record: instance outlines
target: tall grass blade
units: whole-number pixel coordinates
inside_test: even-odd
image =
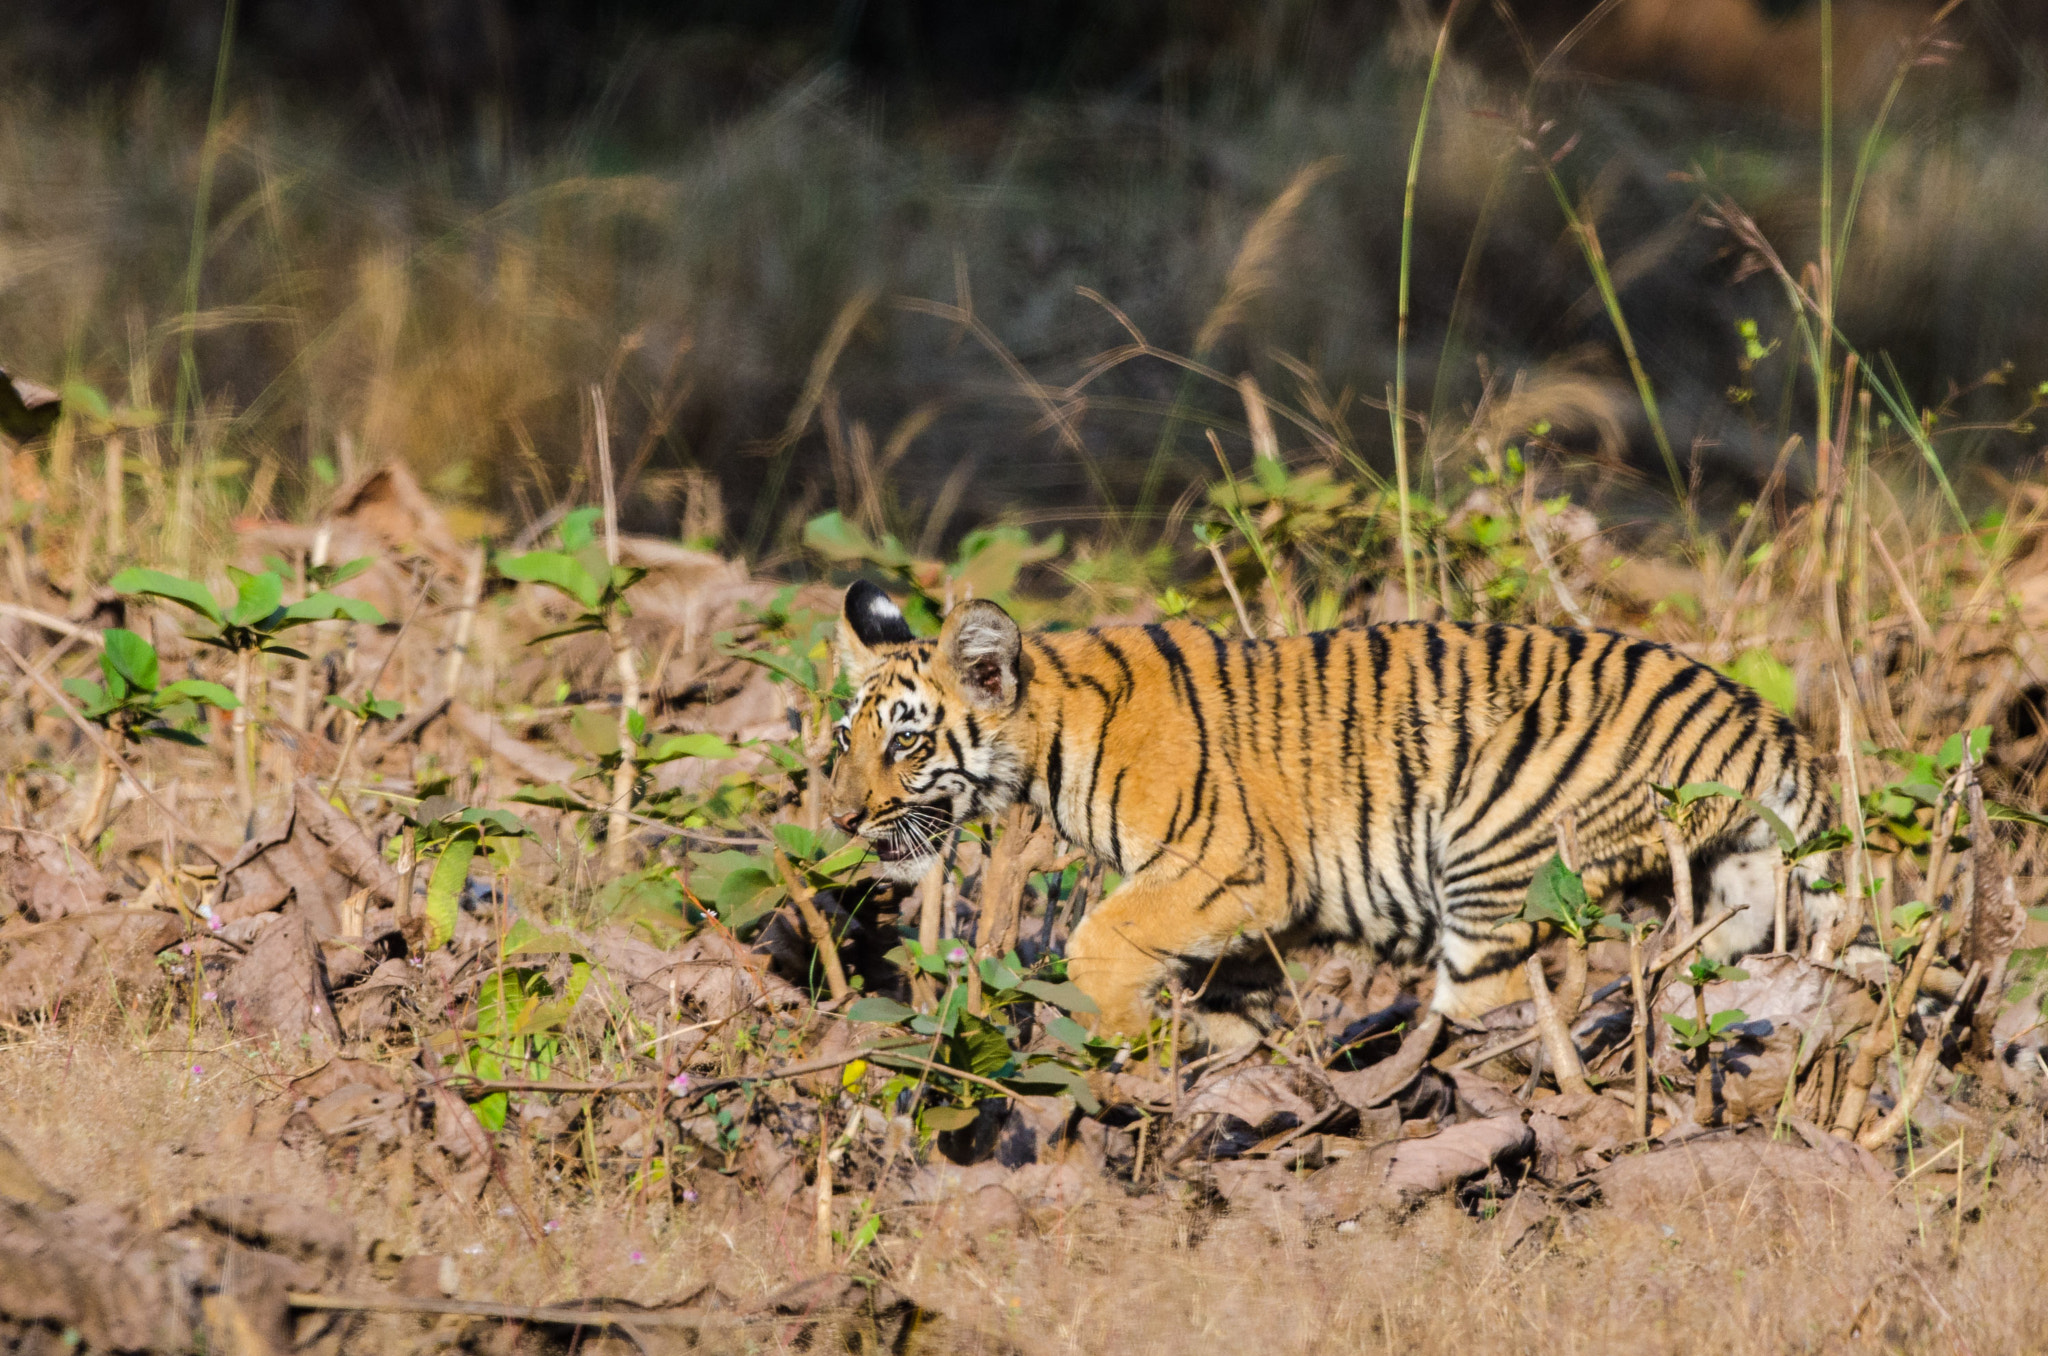
[[[1405,614],[1412,619],[1416,614],[1417,591],[1406,430],[1406,352],[1409,333],[1414,207],[1422,155],[1435,88],[1442,68],[1452,25],[1460,5],[1453,0],[1441,25],[1431,59],[1406,168],[1398,274],[1397,333],[1394,379],[1388,404],[1396,474],[1400,550],[1404,580]]]

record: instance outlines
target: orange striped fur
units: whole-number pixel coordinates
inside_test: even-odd
[[[1142,1032],[1162,981],[1192,972],[1196,984],[1218,954],[1319,941],[1351,945],[1385,959],[1438,966],[1437,1008],[1468,1017],[1522,995],[1520,964],[1540,938],[1516,921],[1534,871],[1556,848],[1558,820],[1571,817],[1587,889],[1594,899],[1668,870],[1652,785],[1718,779],[1771,808],[1804,839],[1824,825],[1827,802],[1801,734],[1752,691],[1661,645],[1612,633],[1510,625],[1402,623],[1251,642],[1226,640],[1192,623],[1024,635],[1000,607],[980,601],[954,609],[937,639],[917,640],[881,591],[862,583],[849,590],[839,649],[858,691],[843,725],[830,799],[835,820],[870,839],[891,875],[919,879],[956,825],[1024,798],[1052,819],[1060,835],[1126,877],[1121,887],[1089,913],[1068,944],[1069,975],[1099,1004],[1102,1029]],[[1719,797],[1694,804],[1681,829],[1709,899],[1747,909],[1724,929],[1749,950],[1770,918],[1776,845],[1768,824],[1739,802]],[[1208,1014],[1209,1038],[1238,1037],[1244,1014]]]

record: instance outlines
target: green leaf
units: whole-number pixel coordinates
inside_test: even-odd
[[[807,865],[806,870],[813,875],[836,879],[840,878],[867,859],[870,850],[866,843],[859,839],[849,839],[821,859]]]
[[[847,1009],[845,1015],[848,1020],[865,1023],[897,1024],[914,1015],[914,1009],[883,995],[872,995],[859,1000]]]
[[[135,690],[145,693],[155,692],[159,684],[159,663],[155,648],[142,636],[123,628],[109,628],[103,634],[102,668],[111,675],[117,675]]]
[[[1583,929],[1582,917],[1590,904],[1581,877],[1567,866],[1559,855],[1553,853],[1538,869],[1528,889],[1526,901],[1520,916],[1527,920],[1556,922],[1577,936]]]
[[[429,927],[427,947],[431,951],[445,945],[451,940],[459,914],[460,897],[467,882],[468,868],[478,846],[474,840],[464,837],[450,841],[436,861],[429,880],[425,912]]]
[[[1077,1052],[1085,1051],[1089,1038],[1089,1032],[1071,1017],[1061,1016],[1048,1023],[1046,1029],[1048,1034]]]
[[[558,538],[565,552],[574,553],[594,543],[597,536],[597,529],[602,517],[602,509],[595,506],[584,506],[570,511],[563,518],[558,528]]]
[[[159,707],[180,700],[208,704],[223,710],[236,710],[241,704],[231,691],[220,684],[198,679],[182,679],[163,687],[157,694]]]
[[[1952,770],[1960,765],[1963,753],[1965,736],[1962,732],[1949,736],[1940,748],[1934,760],[1942,771]],[[1970,730],[1967,735],[1970,755],[1973,765],[1980,765],[1988,751],[1991,729],[1990,725],[1981,725]]]
[[[60,684],[63,690],[82,703],[82,715],[89,720],[99,721],[122,706],[121,698],[100,684],[81,678],[66,679]]]
[[[765,651],[735,651],[726,652],[732,657],[756,664],[768,669],[773,673],[807,691],[816,691],[819,683],[816,667],[809,659],[799,656],[783,655]]]
[[[2036,826],[2048,827],[2048,816],[2014,807],[2000,802],[1986,800],[1986,814],[1990,820],[2025,823]]]
[[[973,1124],[978,1118],[978,1111],[972,1107],[936,1106],[924,1108],[919,1114],[919,1124],[926,1133],[937,1133],[959,1130]]]
[[[526,643],[530,646],[538,645],[551,640],[603,630],[605,621],[601,615],[588,612],[569,625],[534,637]]]
[[[584,955],[584,947],[575,938],[566,934],[546,931],[521,918],[507,932],[504,950],[505,956],[555,954],[578,956]]]
[[[339,565],[327,568],[324,573],[324,586],[329,587],[342,583],[358,575],[375,563],[374,556],[361,556]]]
[[[574,812],[594,812],[598,807],[556,782],[539,786],[522,788],[506,798],[516,803],[527,804]]]
[[[158,597],[181,604],[218,625],[224,620],[210,592],[198,583],[152,569],[130,568],[117,573],[108,583],[115,592]]]
[[[1020,1092],[1041,1095],[1063,1093],[1070,1096],[1083,1113],[1091,1115],[1100,1114],[1101,1105],[1081,1073],[1057,1062],[1046,1061],[1033,1064],[1003,1079],[1004,1084]]]
[[[547,584],[563,592],[587,609],[594,610],[602,604],[604,587],[574,556],[560,552],[536,551],[514,556],[501,553],[495,563],[500,574],[515,581]]]
[[[1100,1010],[1089,996],[1070,981],[1050,981],[1039,979],[1026,979],[1017,985],[1019,990],[1035,998],[1068,1012],[1094,1014]]]
[[[902,569],[914,563],[914,557],[892,536],[885,535],[880,543],[873,542],[861,529],[835,510],[806,522],[803,534],[803,546],[832,561],[842,563],[870,562],[888,569]]]
[[[609,584],[607,598],[618,599],[645,577],[649,572],[645,567],[631,566],[609,566]]]
[[[979,966],[985,990],[1003,991],[1016,988],[1022,977],[1001,962],[992,958],[983,958]]]
[[[1731,1027],[1748,1021],[1746,1013],[1738,1008],[1714,1012],[1709,1018],[1709,1031],[1717,1036]]]
[[[637,761],[651,765],[688,757],[717,760],[733,758],[737,752],[720,737],[712,733],[699,732],[666,736],[643,752]]]
[[[279,624],[279,629],[317,621],[344,620],[369,625],[382,625],[385,619],[380,610],[368,602],[322,591],[311,595],[285,608],[285,617]]]
[[[621,745],[616,717],[599,709],[584,707],[573,712],[570,719],[570,734],[578,746],[590,757],[600,759],[613,758],[621,752]]]
[[[1723,670],[1728,676],[1753,689],[1761,696],[1788,715],[1793,714],[1796,704],[1796,680],[1792,670],[1763,648],[1753,648],[1742,653]]]
[[[470,1104],[472,1112],[485,1130],[495,1134],[503,1129],[509,1105],[508,1093],[493,1092]]]
[[[478,827],[490,836],[500,837],[531,838],[535,836],[529,826],[512,813],[504,810],[487,808],[466,808],[456,817],[460,822]]]
[[[962,1012],[957,1033],[948,1044],[948,1062],[980,1076],[991,1076],[1013,1062],[1015,1056],[1003,1031],[986,1019]]]
[[[815,835],[801,825],[789,823],[778,823],[771,826],[771,833],[783,850],[796,860],[807,860],[816,854],[817,844]]]
[[[254,628],[267,621],[281,608],[284,581],[276,574],[268,571],[254,574],[229,566],[226,570],[237,590],[237,601],[225,612],[225,620],[232,625]]]

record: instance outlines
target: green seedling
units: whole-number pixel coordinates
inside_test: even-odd
[[[75,677],[62,683],[64,690],[81,703],[81,714],[125,745],[156,739],[197,746],[205,742],[195,729],[204,706],[234,711],[241,703],[222,685],[199,679],[183,679],[162,685],[157,652],[144,637],[119,627],[105,630],[100,658],[101,681]],[[95,840],[120,773],[114,758],[103,755],[91,796],[77,830],[81,843]]]
[[[253,816],[255,795],[253,747],[247,715],[253,665],[259,654],[304,659],[308,656],[282,641],[286,631],[317,622],[343,620],[378,626],[385,620],[379,610],[368,602],[319,591],[288,605],[283,602],[284,581],[276,571],[253,573],[227,567],[237,594],[231,603],[220,603],[203,584],[153,569],[132,568],[116,573],[109,585],[118,593],[160,598],[190,610],[211,626],[191,638],[235,656],[234,754],[244,816]]]
[[[944,996],[932,1012],[922,1013],[889,997],[875,995],[860,999],[847,1009],[849,1021],[900,1027],[917,1039],[899,1048],[876,1051],[871,1062],[902,1071],[883,1091],[886,1098],[921,1087],[931,1099],[918,1113],[918,1124],[928,1134],[964,1128],[976,1119],[979,1102],[997,1094],[989,1083],[1026,1095],[1066,1095],[1090,1115],[1101,1109],[1087,1082],[1085,1071],[1106,1066],[1122,1048],[1091,1036],[1070,1014],[1097,1011],[1091,1000],[1065,977],[1063,963],[1053,959],[1027,968],[1014,953],[979,961],[984,1016],[967,1011],[966,968],[975,963],[967,943],[949,939],[928,952],[908,935],[889,959],[947,981]],[[1039,1002],[1054,1008],[1056,1014],[1043,1029],[1059,1048],[1029,1050],[1023,1040],[1024,1020]],[[987,1082],[957,1077],[904,1058],[907,1054]]]
[[[445,808],[449,811],[415,823],[417,853],[423,862],[431,857],[433,864],[428,883],[425,913],[428,926],[426,946],[430,951],[445,945],[452,939],[471,862],[480,851],[501,857],[504,847],[514,840],[534,837],[530,827],[510,812],[495,809],[443,807],[430,800],[421,803],[421,810],[430,814]]]
[[[589,506],[568,513],[557,530],[560,549],[533,551],[514,556],[502,553],[495,559],[499,573],[512,580],[542,584],[556,589],[582,609],[567,625],[534,638],[529,644],[599,630],[607,635],[621,684],[621,702],[616,724],[619,749],[607,811],[607,863],[615,873],[628,868],[632,790],[639,760],[632,721],[638,719],[641,697],[638,661],[622,622],[631,614],[625,594],[648,573],[644,568],[614,564],[615,540],[597,538],[601,510]]]
[[[517,555],[499,553],[494,562],[499,573],[510,580],[542,584],[555,589],[584,609],[569,624],[534,638],[529,644],[592,631],[606,631],[610,618],[630,615],[625,594],[648,573],[644,568],[612,565],[596,532],[602,510],[587,506],[568,513],[557,530],[560,549],[532,551]]]
[[[590,977],[591,964],[573,938],[537,928],[521,919],[506,932],[497,967],[478,987],[473,1028],[461,1034],[466,1042],[458,1064],[464,1071],[486,1081],[512,1077],[545,1081],[561,1057],[563,1030]],[[490,1092],[470,1104],[480,1123],[492,1133],[502,1129],[509,1106],[505,1092]],[[564,956],[569,962],[567,981],[558,985],[543,966],[509,964],[519,957],[545,961],[552,956]]]
[[[1741,1009],[1729,1009],[1712,1013],[1703,1022],[1668,1013],[1665,1019],[1676,1035],[1676,1042],[1681,1048],[1696,1051],[1707,1047],[1711,1042],[1722,1038],[1730,1029],[1748,1021],[1747,1015]]]

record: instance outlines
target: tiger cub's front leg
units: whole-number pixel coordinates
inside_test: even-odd
[[[1206,877],[1193,871],[1166,877],[1135,876],[1088,913],[1071,938],[1066,951],[1068,977],[1094,1001],[1099,1011],[1089,1022],[1097,1034],[1142,1036],[1153,1021],[1157,991],[1181,963],[1212,960],[1258,927],[1273,926],[1260,890],[1234,887],[1220,894]],[[1234,1046],[1260,1033],[1252,1023],[1227,1013],[1200,1016],[1201,1036],[1213,1047]]]

